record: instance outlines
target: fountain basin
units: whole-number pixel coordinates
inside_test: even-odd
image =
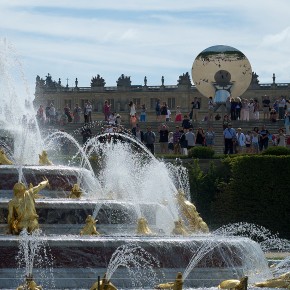
[[[183,272],[194,255],[204,246],[211,250],[195,264],[185,282],[185,287],[209,287],[218,285],[223,279],[237,278],[248,274],[251,284],[262,278],[270,276],[267,262],[258,244],[247,238],[227,237],[219,237],[210,235],[183,237],[170,236],[166,237],[154,236],[147,237],[141,236],[100,236],[96,237],[88,236],[82,237],[74,235],[51,235],[40,237],[49,246],[50,252],[53,257],[53,271],[56,288],[65,289],[89,289],[93,282],[97,280],[97,276],[105,273],[112,255],[119,246],[132,243],[137,244],[148,252],[160,262],[160,266],[155,269],[161,281],[172,280],[178,271]],[[0,235],[0,250],[4,255],[0,262],[1,278],[11,278],[7,285],[1,285],[1,290],[16,285],[15,272],[17,265],[15,258],[19,249],[19,236]],[[134,289],[128,273],[125,268],[119,267],[113,275],[111,281],[119,288]],[[35,280],[40,281],[40,277],[35,276]],[[154,285],[142,285],[147,288]]]

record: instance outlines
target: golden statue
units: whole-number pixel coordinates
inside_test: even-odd
[[[182,273],[180,272],[179,271],[174,282],[170,282],[162,284],[157,285],[154,289],[167,289],[178,290],[182,290],[183,288],[183,284]]]
[[[248,281],[248,277],[246,276],[239,280],[235,279],[226,280],[221,282],[218,287],[220,289],[226,289],[243,290],[247,290]]]
[[[153,234],[148,225],[148,224],[147,220],[143,217],[142,217],[138,219],[137,226],[137,234],[140,235],[151,235]]]
[[[185,236],[188,235],[188,232],[187,232],[181,219],[178,219],[180,220],[174,222],[175,226],[172,232],[173,235],[181,235]]]
[[[8,220],[9,233],[17,235],[25,228],[27,229],[28,233],[30,233],[35,230],[39,228],[38,220],[38,216],[36,212],[35,205],[35,195],[41,190],[49,185],[48,179],[44,178],[45,179],[36,186],[28,188],[22,183],[16,183],[13,188],[14,196],[8,203],[8,215],[7,222]]]
[[[100,279],[100,285],[99,285],[100,287],[98,288],[98,281],[94,283],[90,289],[91,290],[117,290],[117,289],[108,279],[107,281],[106,275],[106,273],[102,279],[101,281]]]
[[[39,165],[53,165],[53,163],[48,159],[48,155],[46,151],[44,150],[43,149],[42,154],[39,154]]]
[[[276,288],[286,288],[290,289],[290,272],[287,272],[275,278],[267,280],[263,282],[255,283],[254,286],[259,287]]]
[[[10,160],[9,160],[5,153],[3,149],[0,149],[0,165],[11,165],[14,163]]]
[[[80,233],[80,235],[100,235],[100,234],[96,229],[96,224],[97,220],[96,220],[90,215],[88,215],[85,222],[86,222],[85,226],[83,228]]]
[[[189,201],[185,198],[185,194],[182,190],[178,190],[177,196],[177,200],[181,211],[184,217],[186,218],[189,225],[188,227],[189,227],[190,232],[199,232],[197,231],[205,232],[209,232],[209,230],[207,225],[200,216],[196,209],[196,207]]]
[[[42,287],[36,284],[34,280],[33,279],[32,275],[28,276],[27,275],[24,285],[19,286],[16,290],[42,290]]]
[[[71,192],[69,196],[69,198],[76,199],[80,198],[82,194],[82,192],[79,185],[78,184],[74,184],[72,188]]]

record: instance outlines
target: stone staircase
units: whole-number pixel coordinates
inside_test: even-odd
[[[283,120],[278,120],[275,124],[269,121],[259,120],[253,120],[248,122],[236,120],[238,121],[232,121],[233,129],[242,128],[242,132],[246,133],[249,130],[253,130],[254,126],[255,127],[261,128],[264,124],[271,134],[277,134],[279,128],[283,127]],[[48,130],[63,130],[68,133],[74,136],[75,139],[82,145],[82,137],[80,131],[84,123],[69,123],[63,126],[59,125],[46,125],[42,127],[43,133],[47,133]],[[210,124],[216,134],[214,150],[218,153],[223,153],[224,143],[223,138],[223,134],[222,121],[212,121]],[[159,138],[159,126],[163,124],[163,122],[153,121],[147,122],[140,122],[139,124],[142,131],[146,133],[146,129],[149,125],[152,129],[152,131],[156,133],[157,140],[156,145],[156,150],[157,154],[160,151],[158,142]],[[97,135],[101,131],[101,127],[107,125],[100,119],[95,121],[89,125],[91,129],[93,135]],[[206,131],[209,125],[209,123],[200,121],[202,122],[194,122],[193,125],[194,131],[195,133],[198,127],[202,127]],[[175,131],[175,126],[180,125],[182,123],[168,122],[166,124],[170,131]],[[121,124],[126,128],[130,129],[132,125],[129,124],[129,119]],[[271,142],[269,142],[269,146],[272,146]]]

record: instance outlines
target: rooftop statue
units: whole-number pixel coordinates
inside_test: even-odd
[[[197,231],[207,232],[209,231],[208,227],[204,221],[202,219],[196,209],[196,208],[190,201],[186,200],[184,192],[180,189],[177,194],[177,201],[179,205],[181,211],[185,218],[186,218],[189,225],[189,230],[192,232],[199,232]]]
[[[182,290],[183,288],[183,284],[182,273],[180,272],[178,272],[177,276],[174,282],[170,282],[162,284],[157,285],[154,289],[167,289],[178,290]]]
[[[137,234],[140,235],[151,235],[153,234],[148,225],[148,224],[147,220],[143,217],[142,217],[138,219],[137,228]]]
[[[35,281],[34,281],[32,276],[27,276],[25,281],[24,285],[19,286],[18,288],[17,286],[17,290],[42,290],[43,288],[41,286],[37,285]]]
[[[290,289],[290,272],[287,272],[275,278],[267,280],[263,282],[255,283],[254,286],[259,287],[276,288],[286,288]]]
[[[14,196],[8,203],[8,215],[7,222],[8,220],[9,233],[14,235],[18,235],[22,230],[26,228],[29,233],[39,228],[38,220],[38,216],[36,212],[35,205],[35,196],[39,191],[50,185],[46,177],[44,180],[37,185],[28,189],[26,187],[23,183],[20,182],[15,184],[13,188]]]
[[[86,222],[85,226],[83,228],[80,233],[80,235],[100,235],[100,234],[96,229],[96,224],[97,220],[96,220],[90,215],[88,215],[85,222]]]
[[[53,165],[53,163],[48,159],[48,155],[46,151],[44,150],[43,149],[42,154],[39,154],[39,165]]]
[[[11,165],[14,163],[10,160],[9,160],[5,153],[3,149],[0,149],[0,165]]]
[[[191,84],[190,77],[188,72],[186,72],[179,76],[178,83],[178,85],[182,85],[191,86]]]
[[[97,76],[92,78],[91,81],[91,87],[104,87],[106,83],[104,79],[98,74]]]
[[[129,87],[131,86],[131,82],[130,77],[126,76],[123,74],[118,78],[117,82],[117,86]]]
[[[117,290],[117,289],[108,279],[107,281],[106,275],[106,273],[100,282],[100,283],[98,286],[98,281],[94,283],[90,289],[91,290]]]
[[[220,289],[224,289],[241,290],[247,290],[248,282],[248,277],[246,276],[242,278],[240,279],[242,280],[232,279],[223,281],[219,284],[218,288]]]
[[[71,192],[69,196],[69,198],[76,199],[80,198],[82,194],[82,192],[80,188],[79,184],[74,184],[72,188]]]

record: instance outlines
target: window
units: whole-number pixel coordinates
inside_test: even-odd
[[[157,98],[151,98],[150,101],[150,109],[154,109],[155,110]]]
[[[47,102],[47,106],[50,106],[52,103],[54,106],[54,100],[48,100]]]
[[[175,98],[168,98],[168,100],[167,104],[169,109],[175,109],[176,105],[175,102]]]
[[[112,113],[115,109],[114,99],[108,99],[109,104],[111,104],[111,111]]]
[[[133,102],[136,106],[137,108],[140,107],[141,103],[141,99],[139,98],[133,98]]]

